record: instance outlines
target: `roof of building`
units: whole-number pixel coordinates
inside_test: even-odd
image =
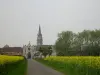
[[[0,48],[1,51],[4,52],[21,52],[22,54],[23,50],[21,47],[9,47],[7,48]]]
[[[8,48],[10,46],[6,44],[4,47],[4,48]]]

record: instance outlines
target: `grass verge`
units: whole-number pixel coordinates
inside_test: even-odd
[[[13,66],[15,67],[11,67],[7,75],[27,75],[27,60],[22,60],[21,62],[16,65]]]

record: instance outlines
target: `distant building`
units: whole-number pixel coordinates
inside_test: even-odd
[[[35,55],[40,56],[42,54],[38,51],[39,49],[39,47],[44,46],[48,47],[51,46],[53,51],[52,55],[55,56],[56,55],[56,51],[54,49],[52,45],[43,45],[43,39],[41,31],[41,28],[39,24],[39,30],[37,36],[37,45],[32,45],[31,46],[30,41],[28,45],[24,45],[23,48],[23,56],[25,56],[27,58],[33,58],[34,56]]]
[[[10,47],[4,46],[6,47],[0,48],[0,54],[5,55],[9,55],[18,56],[16,55],[21,56],[23,55],[23,49],[20,47]]]
[[[8,48],[10,46],[6,44],[3,48]]]

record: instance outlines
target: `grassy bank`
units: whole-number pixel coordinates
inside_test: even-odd
[[[16,66],[15,66],[14,70],[12,67],[13,70],[8,73],[8,75],[27,75],[27,62],[28,61],[24,60],[22,61]]]
[[[0,54],[0,75],[25,75],[26,74],[27,62],[23,57],[17,56],[1,56]]]
[[[41,59],[36,60],[51,67],[65,74],[66,75],[100,75],[100,57],[81,57],[74,56],[70,57],[50,57],[40,60]]]

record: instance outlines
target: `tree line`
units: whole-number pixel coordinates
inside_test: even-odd
[[[58,33],[58,39],[56,41],[55,46],[54,46],[57,53],[57,55],[61,56],[72,55],[82,55],[95,56],[99,56],[100,54],[100,30],[94,29],[96,30],[85,30],[81,32],[75,33],[71,31],[63,31],[60,33]]]

